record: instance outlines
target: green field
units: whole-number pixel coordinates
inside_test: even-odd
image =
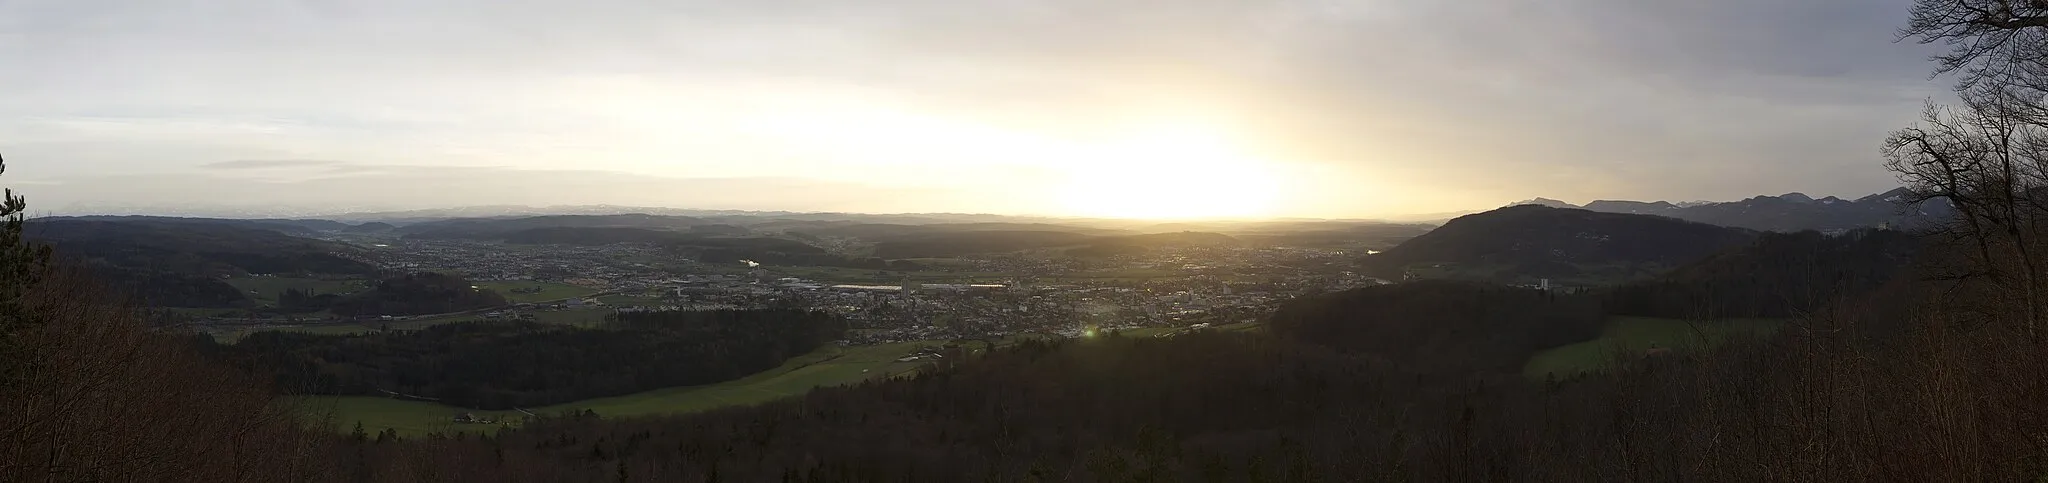
[[[491,282],[476,282],[477,287],[494,291],[515,303],[528,303],[549,302],[591,295],[601,292],[596,289],[567,284],[547,282],[495,281]],[[514,293],[513,289],[528,289],[537,287],[543,289],[537,293]]]
[[[1718,343],[1733,335],[1744,334],[1770,334],[1785,322],[1775,319],[1744,319],[1692,322],[1682,320],[1632,317],[1617,317],[1610,320],[1601,337],[1594,340],[1550,349],[1534,355],[1524,368],[1524,376],[1541,380],[1554,373],[1560,376],[1603,369],[1616,362],[1618,351],[1640,353],[1654,345],[1679,351],[1691,350]]]
[[[346,294],[370,288],[369,281],[358,279],[326,280],[302,278],[276,277],[238,277],[224,280],[230,285],[242,291],[252,299],[262,304],[275,305],[281,292],[290,289],[306,290],[316,294]]]
[[[541,414],[588,409],[607,417],[616,417],[696,412],[724,407],[758,404],[802,394],[816,387],[846,384],[908,372],[916,367],[916,362],[895,362],[898,358],[921,347],[941,344],[929,341],[842,348],[833,346],[790,360],[780,367],[742,379],[711,385],[662,389],[630,395],[589,400],[528,410]],[[467,412],[480,417],[517,419],[517,411],[476,411],[433,403],[360,396],[322,396],[305,398],[306,410],[317,418],[332,422],[335,428],[345,432],[359,422],[372,434],[388,427],[410,436],[436,432],[491,430],[498,426],[452,423],[453,415]]]

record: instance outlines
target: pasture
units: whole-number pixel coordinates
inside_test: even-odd
[[[1560,377],[1604,369],[1615,363],[1621,354],[1639,354],[1655,345],[1681,352],[1710,346],[1737,335],[1766,335],[1775,331],[1785,321],[1774,319],[1741,319],[1692,322],[1683,320],[1634,317],[1615,317],[1609,321],[1600,338],[1593,340],[1549,349],[1533,356],[1524,368],[1524,376],[1541,381],[1553,373]]]

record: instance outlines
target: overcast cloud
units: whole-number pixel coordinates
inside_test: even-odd
[[[0,0],[0,150],[10,162],[5,184],[21,186],[46,210],[81,203],[333,203],[369,199],[390,207],[593,203],[798,210],[1054,212],[1039,193],[1080,167],[1026,146],[1088,141],[1161,118],[1197,118],[1224,125],[1257,155],[1286,165],[1291,188],[1280,215],[1361,216],[1482,208],[1534,196],[1568,199],[1730,199],[1792,191],[1852,197],[1890,187],[1875,153],[1886,131],[1910,124],[1925,98],[1942,96],[1944,81],[1927,79],[1926,47],[1891,43],[1909,0],[1354,0],[756,0],[488,0],[220,1]]]

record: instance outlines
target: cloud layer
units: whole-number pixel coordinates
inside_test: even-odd
[[[363,0],[354,2],[17,0],[0,5],[0,147],[14,163],[8,174],[58,198],[87,199],[74,189],[148,194],[153,203],[196,202],[214,194],[201,179],[310,184],[245,194],[250,202],[295,202],[299,190],[348,189],[417,202],[495,204],[530,198],[550,180],[513,178],[568,171],[657,180],[796,179],[847,195],[781,198],[687,182],[687,189],[729,197],[668,202],[827,210],[872,210],[895,204],[1046,213],[1060,204],[1031,198],[1088,164],[1043,146],[1081,145],[1154,123],[1195,122],[1218,126],[1254,154],[1298,175],[1284,215],[1333,216],[1448,211],[1531,197],[1721,199],[1787,191],[1855,195],[1887,187],[1874,153],[1885,131],[1906,125],[1941,85],[1926,79],[1925,48],[1891,43],[1909,0],[1533,1],[1146,0],[604,1]],[[662,198],[677,188],[632,183],[551,187],[552,204]],[[398,186],[470,185],[455,199],[402,192]],[[342,185],[334,179],[375,175],[397,184]]]

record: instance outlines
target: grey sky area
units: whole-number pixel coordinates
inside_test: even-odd
[[[1272,185],[1250,190],[1261,215],[1357,217],[1483,208],[1537,196],[1565,199],[1732,199],[1793,191],[1854,197],[1891,188],[1876,152],[1886,131],[1910,125],[1926,99],[1943,97],[1947,80],[1928,79],[1930,47],[1892,42],[1909,0],[1355,0],[755,0],[487,0],[216,1],[0,0],[0,152],[9,162],[4,184],[26,192],[39,209],[179,204],[396,208],[501,204],[619,204],[728,209],[1053,214],[1118,213],[1091,208],[1131,199],[1094,192],[1121,185],[1154,199],[1231,197],[1233,189],[1203,184],[1201,173],[1163,182],[1144,173],[1184,168],[1227,180],[1255,172]],[[1167,142],[1221,140],[1213,152],[1166,147],[1113,149],[1158,130]]]

